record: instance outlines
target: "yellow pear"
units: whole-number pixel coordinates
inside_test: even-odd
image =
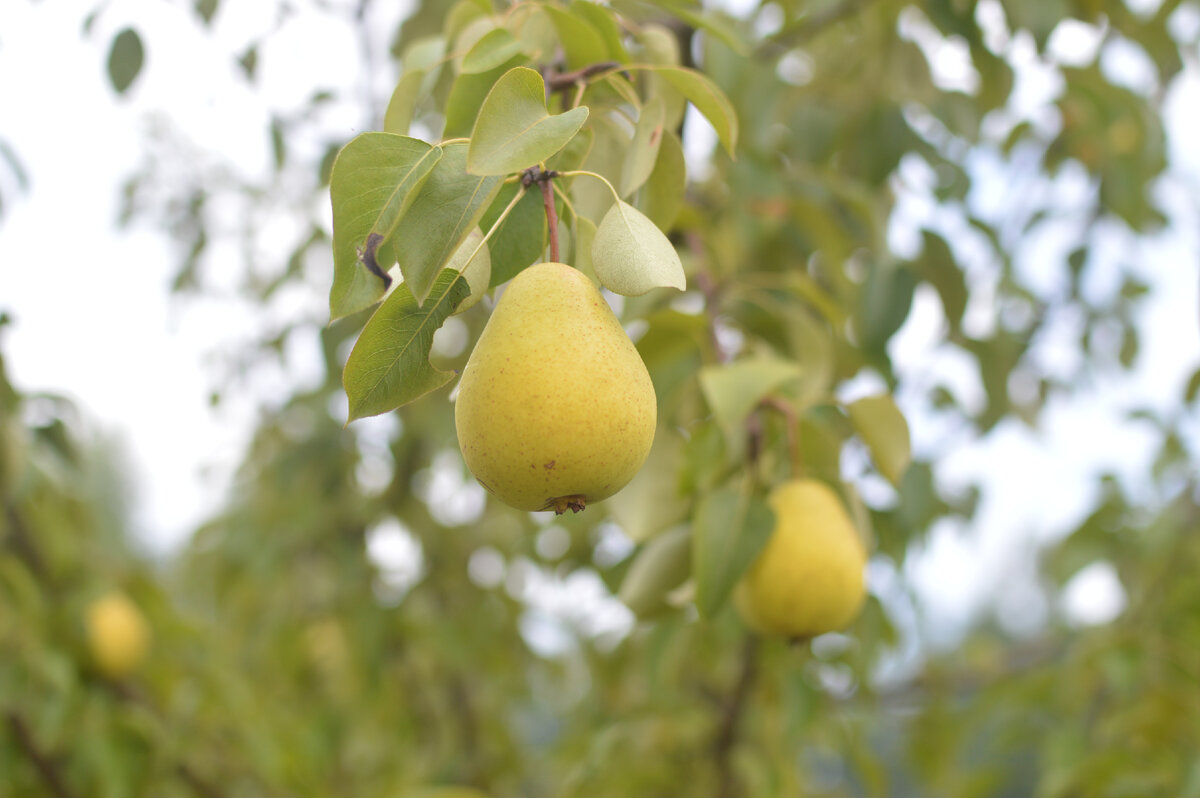
[[[578,270],[560,263],[541,263],[521,271],[504,291],[464,368],[454,411],[458,438],[466,465],[485,488],[505,503],[522,510],[583,510],[585,505],[611,496],[628,483],[643,464],[653,440],[656,423],[656,399],[651,379],[636,349],[595,285]]]
[[[864,572],[867,558],[864,546],[838,496],[826,484],[813,480],[791,480],[776,487],[767,499],[776,517],[775,527],[764,548],[734,589],[734,604],[747,625],[761,634],[794,638],[809,638],[844,627],[858,615],[865,598]]]
[[[101,672],[112,678],[121,678],[135,670],[146,657],[150,640],[150,631],[144,617],[136,605],[125,595],[113,592],[93,601],[87,608],[85,622],[88,644],[93,661]]]

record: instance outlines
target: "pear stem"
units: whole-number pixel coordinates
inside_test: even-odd
[[[540,164],[525,170],[521,178],[522,185],[529,187],[535,183],[539,185],[542,194],[544,207],[547,220],[551,262],[560,262],[558,234],[558,218],[556,210],[553,187],[551,181],[562,173],[544,169]]]
[[[798,416],[794,407],[778,397],[766,397],[760,401],[760,406],[778,411],[784,418],[791,476],[797,478],[803,476],[804,468],[799,448]]]

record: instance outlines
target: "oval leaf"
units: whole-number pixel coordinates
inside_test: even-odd
[[[522,52],[522,45],[513,35],[503,28],[497,28],[488,32],[473,45],[462,61],[461,72],[468,74],[485,72],[498,67]]]
[[[110,80],[117,93],[124,93],[131,85],[139,73],[144,63],[144,49],[140,37],[134,29],[126,28],[118,33],[113,40],[109,53],[107,67]]]
[[[688,526],[677,526],[650,540],[634,559],[619,589],[618,598],[641,619],[647,617],[668,607],[667,595],[685,581],[691,571],[691,535]]]
[[[623,164],[619,191],[622,196],[628,196],[644,184],[655,167],[664,131],[664,105],[660,97],[652,97],[643,107],[639,115],[630,150]]]
[[[337,319],[368,307],[384,295],[389,281],[382,276],[392,263],[380,263],[379,250],[392,238],[396,227],[443,154],[442,150],[417,139],[388,133],[363,133],[345,145],[335,160],[330,179],[333,216],[334,278],[330,296],[331,319]]]
[[[418,303],[424,302],[437,275],[472,229],[476,227],[502,185],[500,177],[484,177],[468,174],[466,170],[467,143],[455,143],[442,146],[443,154],[396,228],[392,241],[396,260]]]
[[[696,583],[696,605],[702,616],[711,618],[721,609],[737,581],[757,556],[768,539],[774,526],[774,514],[764,500],[752,493],[748,476],[738,485],[728,483],[702,498],[697,508],[693,524],[693,577]]]
[[[638,296],[658,287],[672,287],[683,291],[686,285],[686,278],[677,252],[666,237],[653,222],[634,207],[623,201],[616,201],[608,211],[598,227],[592,247],[592,265],[597,276],[603,285],[616,293],[628,296]]]
[[[879,395],[860,399],[852,403],[846,408],[851,421],[870,451],[873,460],[880,473],[895,486],[899,485],[901,479],[911,460],[910,436],[906,420],[889,395]]]
[[[776,389],[799,378],[802,372],[797,364],[783,360],[768,358],[754,358],[741,360],[726,364],[707,366],[701,370],[699,377],[702,392],[719,425],[728,433],[739,429],[747,417],[761,400]]]
[[[739,130],[738,119],[733,105],[718,85],[705,75],[695,70],[677,66],[639,65],[637,69],[650,70],[661,76],[684,96],[712,125],[716,132],[719,140],[731,157],[735,154]]]
[[[343,374],[343,384],[349,400],[349,420],[386,413],[450,382],[455,374],[434,369],[428,361],[433,335],[446,319],[471,292],[467,279],[457,271],[446,269],[438,277],[428,300],[423,307],[418,304],[406,284],[399,285],[368,320],[347,361]]]
[[[515,67],[504,74],[491,89],[479,110],[475,123],[467,156],[467,172],[478,175],[507,175],[544,161],[562,149],[578,131],[588,116],[587,107],[578,107],[557,115],[550,115],[545,105],[545,85],[540,73],[526,67]]]

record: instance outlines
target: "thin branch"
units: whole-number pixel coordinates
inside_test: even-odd
[[[20,716],[11,711],[6,713],[6,719],[20,748],[32,762],[50,793],[57,798],[76,798],[75,794],[68,788],[52,759],[38,747],[28,727]]]
[[[599,74],[620,68],[621,64],[616,61],[605,61],[592,64],[570,72],[545,75],[546,88],[548,94],[558,91],[567,90]]]
[[[737,739],[738,724],[750,693],[757,673],[757,637],[748,634],[742,653],[741,670],[732,691],[724,705],[720,721],[713,745],[714,760],[717,770],[717,783],[716,798],[734,798],[738,793],[738,787],[733,771],[731,754]]]

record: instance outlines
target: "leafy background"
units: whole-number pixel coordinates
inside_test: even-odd
[[[689,433],[656,448],[647,484],[577,517],[554,519],[489,504],[460,465],[446,394],[436,392],[379,421],[347,425],[340,373],[363,318],[326,325],[332,262],[327,188],[334,154],[357,132],[381,128],[398,76],[423,69],[419,42],[478,16],[473,3],[419,3],[402,24],[371,4],[271,4],[259,36],[230,49],[214,105],[255,108],[268,169],[247,169],[196,119],[149,114],[136,146],[143,161],[121,188],[127,229],[168,234],[176,247],[172,291],[185,312],[207,314],[215,297],[232,305],[236,346],[215,326],[209,383],[216,412],[256,419],[237,474],[217,510],[176,549],[149,554],[134,527],[127,459],[87,408],[29,385],[0,385],[0,713],[0,785],[5,795],[409,795],[434,785],[470,785],[497,795],[954,795],[1200,795],[1197,540],[1195,259],[1176,263],[1164,244],[1196,211],[1187,117],[1172,117],[1193,86],[1199,14],[1193,4],[848,2],[766,3],[737,18],[690,2],[613,4],[633,21],[664,26],[652,44],[707,73],[732,99],[742,126],[735,161],[716,147],[708,163],[695,163],[674,234],[692,289],[679,301],[663,292],[622,304],[669,417]],[[729,494],[746,404],[721,387],[753,384],[795,410],[805,467],[862,495],[860,521],[875,539],[872,604],[852,629],[802,647],[750,639],[727,607],[699,620],[675,594],[640,596],[651,619],[636,624],[611,598],[650,550],[678,551],[681,537],[708,528],[700,497]],[[184,81],[154,68],[160,20],[216,38],[234,5],[209,1],[158,5],[143,18],[118,5],[83,10],[69,34],[94,52],[96,102],[131,102]],[[135,598],[155,628],[154,654],[127,682],[101,679],[84,655],[80,617],[88,600],[116,585]],[[310,11],[353,33],[340,80],[269,97],[271,41]],[[27,171],[3,124],[1,235],[10,235],[25,193],[71,181]],[[854,402],[883,392],[894,395],[912,430],[912,465],[891,462],[872,441],[877,407]],[[442,369],[461,362],[487,316],[486,302],[460,317],[433,352]],[[157,286],[133,265],[88,262],[75,286],[120,280],[131,298]],[[155,370],[150,342],[110,357],[114,375]],[[782,413],[761,414],[773,473],[784,472]],[[431,138],[454,121],[431,95],[411,121]],[[564,41],[596,12],[576,3],[550,12]],[[1081,578],[1106,583],[1113,607],[1077,606]],[[87,132],[55,116],[68,162]],[[155,418],[127,378],[111,390]],[[26,325],[22,307],[7,307],[6,338]],[[1048,463],[1087,462],[1086,482]],[[1145,308],[1184,308],[1177,317],[1148,318]]]

